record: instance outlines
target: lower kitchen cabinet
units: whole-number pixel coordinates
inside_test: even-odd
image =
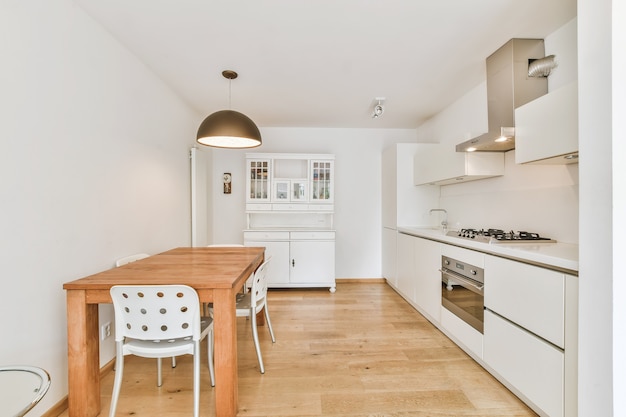
[[[564,416],[564,352],[544,340],[486,309],[485,315],[484,350],[484,362],[495,371],[504,383],[518,391],[548,416]]]
[[[401,233],[397,234],[397,272],[396,289],[404,298],[413,303],[415,302],[416,273],[415,262],[415,242],[419,239],[415,237]]]
[[[577,416],[577,341],[578,279],[562,272],[493,256],[485,255],[485,295],[484,362],[503,383],[528,401],[529,405],[542,415],[553,417],[562,416]]]
[[[565,294],[565,274],[555,271],[488,255],[485,259],[485,306],[489,309],[561,348],[564,348]]]
[[[387,279],[400,295],[541,416],[558,417],[578,416],[578,278],[563,271],[493,255],[480,251],[399,232],[395,239],[397,259],[396,279]],[[484,269],[484,332],[480,332],[441,305],[442,280],[440,270],[443,255]]]
[[[441,280],[439,271],[440,261],[440,244],[441,243],[400,233],[397,236],[397,289],[403,297],[416,306],[420,312],[433,322],[439,322],[440,318]]]
[[[416,239],[414,248],[415,256],[415,277],[416,281],[415,294],[415,302],[432,321],[436,322],[440,322],[441,302],[441,276],[439,270],[441,264],[440,259],[441,252],[440,243],[426,239]]]
[[[381,267],[382,271],[382,275],[389,283],[391,285],[395,287],[397,286],[397,232],[395,229],[387,228],[382,228],[382,245],[381,249],[382,255]]]
[[[312,287],[329,287],[331,292],[335,292],[336,287],[335,278],[335,231],[244,231],[244,245],[249,246],[264,246],[266,250],[265,256],[272,258],[268,272],[268,284],[269,288]]]
[[[444,307],[442,306],[440,315],[441,319],[440,326],[449,337],[473,358],[478,360],[483,358],[483,334],[478,331],[454,314]]]

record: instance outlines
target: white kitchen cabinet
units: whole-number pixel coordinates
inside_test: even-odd
[[[515,157],[516,163],[560,164],[578,163],[578,97],[577,80],[519,107],[515,111]]]
[[[577,415],[577,335],[578,285],[577,278],[557,271],[485,254],[485,299],[484,360],[487,366],[493,370],[496,377],[528,400],[531,406],[543,415],[552,416],[562,416]]]
[[[382,222],[384,227],[395,228],[399,226],[432,227],[437,225],[436,217],[430,215],[429,210],[438,207],[439,191],[436,187],[416,186],[413,180],[414,158],[417,153],[439,146],[434,144],[399,143],[384,150],[382,156],[382,193]]]
[[[259,230],[259,231],[244,231],[244,246],[266,246],[266,257],[272,257],[268,273],[268,286],[272,288],[329,287],[330,291],[334,292],[336,287],[335,280],[335,231],[275,231]]]
[[[335,285],[335,244],[334,240],[292,240],[290,243],[290,263],[291,267],[290,276],[290,283],[297,285],[312,286],[329,286],[333,292]]]
[[[485,312],[484,361],[504,380],[505,384],[511,386],[520,392],[546,415],[551,417],[564,416],[564,355],[562,351],[529,332],[491,312],[487,309]]]
[[[504,175],[504,153],[500,152],[457,152],[454,145],[438,145],[428,149],[421,150],[414,155],[414,185],[421,185],[428,184],[435,185],[446,185]]]
[[[434,323],[440,322],[441,300],[441,276],[439,272],[440,260],[440,243],[402,233],[397,233],[397,279],[396,288],[403,297],[417,307],[419,311]]]
[[[323,159],[315,158],[310,159],[310,179],[311,187],[310,201],[316,203],[332,203],[334,200],[334,161],[327,158]]]
[[[483,334],[465,322],[456,315],[443,307],[441,309],[441,321],[440,326],[449,337],[467,353],[475,359],[479,360],[483,358]]]
[[[402,233],[398,233],[397,238],[397,280],[396,289],[404,298],[413,303],[415,300],[416,275],[415,262],[415,243],[418,238]]]
[[[558,272],[485,254],[485,306],[489,309],[563,349],[564,345],[565,299],[565,274]]]
[[[382,275],[393,287],[397,287],[397,233],[396,229],[388,228],[384,227],[382,231],[382,262],[381,267],[382,271]]]
[[[441,275],[439,271],[441,254],[441,245],[437,242],[426,239],[416,238],[414,245],[415,260],[415,303],[422,309],[422,313],[428,315],[430,320],[436,323],[440,321],[441,303]]]
[[[287,202],[299,203],[308,201],[308,181],[305,179],[301,179],[297,180],[274,180],[272,187],[272,202],[289,203]],[[308,208],[308,206],[304,206]]]
[[[249,153],[247,153],[246,158],[247,175],[246,188],[246,209],[247,213],[263,211],[323,211],[327,213],[334,211],[334,155],[320,154]]]
[[[246,193],[246,203],[254,204],[263,203],[269,203],[271,199],[270,189],[270,185],[271,160],[267,158],[257,158],[247,160],[247,170]]]
[[[430,216],[429,209],[438,207],[439,193],[438,187],[422,186],[414,186],[413,181],[413,174],[414,156],[419,150],[438,145],[433,144],[399,143],[386,148],[382,153],[381,166],[382,227],[382,275],[392,286],[397,287],[397,254],[396,235],[398,226],[434,227],[436,224],[437,216]]]

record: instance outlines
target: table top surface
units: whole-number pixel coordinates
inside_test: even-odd
[[[66,290],[91,290],[108,289],[114,285],[161,285],[174,283],[188,285],[196,289],[234,288],[240,280],[248,277],[263,260],[265,247],[179,247],[150,257],[66,283],[62,286]]]

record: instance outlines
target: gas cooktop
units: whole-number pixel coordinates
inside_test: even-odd
[[[462,229],[459,231],[451,231],[447,232],[447,236],[457,237],[484,243],[555,243],[556,241],[552,239],[543,237],[536,233],[521,231],[516,232],[512,231],[506,232],[501,229]]]

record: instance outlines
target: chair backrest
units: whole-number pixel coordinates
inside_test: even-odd
[[[135,261],[149,257],[150,255],[143,253],[139,253],[137,254],[129,255],[129,256],[121,258],[116,261],[116,267],[119,267]]]
[[[37,405],[47,392],[51,383],[50,377],[47,371],[39,367],[24,365],[10,365],[8,366],[0,366],[0,407],[3,416],[9,416],[19,417],[23,416],[36,405]]]
[[[193,288],[183,285],[126,285],[122,286],[113,286],[110,290],[115,313],[116,332],[115,341],[123,341],[125,337],[142,340],[161,340],[165,342],[174,339],[186,339],[200,340],[200,305],[197,293]]]
[[[251,306],[258,306],[259,304],[264,302],[267,294],[267,272],[269,264],[271,257],[269,257],[257,268],[253,276],[252,280],[252,284],[250,292],[251,294]]]

